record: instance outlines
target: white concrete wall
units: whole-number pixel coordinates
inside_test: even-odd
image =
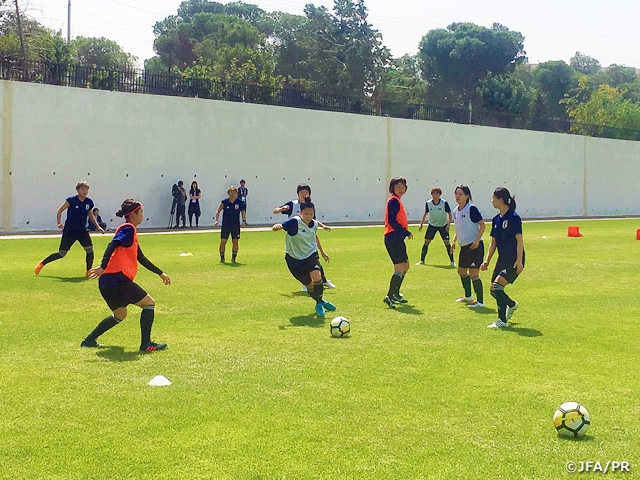
[[[92,184],[89,195],[100,209],[104,220],[115,226],[121,222],[114,214],[122,200],[132,196],[144,202],[148,228],[168,226],[172,184],[182,179],[187,187],[195,178],[203,192],[201,225],[209,225],[227,186],[244,178],[250,191],[248,221],[252,224],[269,223],[282,219],[270,214],[274,207],[294,197],[297,183],[310,183],[320,218],[329,222],[382,221],[389,178],[398,175],[406,176],[410,186],[404,201],[412,221],[420,218],[431,187],[438,184],[451,203],[456,184],[469,184],[476,204],[487,218],[495,214],[490,204],[491,189],[504,184],[515,194],[522,217],[640,214],[640,177],[635,165],[640,157],[640,142],[617,141],[556,134],[375,117],[226,102],[119,93],[0,81],[2,164],[0,171],[0,231],[55,230],[55,211],[74,190],[77,180],[86,179]]]

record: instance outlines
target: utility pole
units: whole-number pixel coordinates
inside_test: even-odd
[[[71,0],[68,0],[68,16],[67,35],[67,44],[70,44],[71,32]]]
[[[23,60],[27,59],[25,46],[24,41],[24,37],[22,29],[21,17],[19,9],[18,0],[15,0],[16,14],[17,25],[19,38],[20,42],[21,53]]]

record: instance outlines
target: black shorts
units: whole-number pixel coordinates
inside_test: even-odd
[[[407,253],[406,246],[404,239],[399,241],[387,241],[385,238],[385,246],[390,257],[394,265],[403,263],[408,261],[408,257]]]
[[[77,240],[85,249],[88,247],[92,247],[92,242],[90,237],[89,232],[75,232],[63,231],[62,238],[60,244],[59,251],[69,251],[73,245]]]
[[[99,289],[102,296],[111,310],[114,311],[119,308],[125,307],[131,304],[135,304],[139,302],[147,296],[147,292],[134,282],[128,279],[127,279],[115,286],[104,286],[100,285]]]
[[[492,277],[492,284],[498,276],[500,276],[507,280],[508,284],[513,284],[519,275],[516,270],[513,266],[513,264],[509,265],[498,261],[493,272]]]
[[[308,285],[312,282],[310,273],[315,270],[322,270],[319,264],[317,252],[305,259],[299,260],[294,258],[288,254],[285,255],[285,260],[290,271],[293,276],[304,285]]]
[[[228,239],[231,234],[231,239],[239,239],[240,237],[240,225],[228,226],[223,225],[221,228],[221,238],[224,239]]]
[[[435,236],[438,231],[441,237],[445,242],[449,242],[449,233],[446,229],[446,226],[441,227],[437,227],[429,224],[425,236],[425,240],[432,240]]]
[[[484,260],[484,245],[481,240],[477,248],[472,250],[471,248],[471,244],[463,246],[460,249],[458,264],[458,268],[466,268],[479,269]]]

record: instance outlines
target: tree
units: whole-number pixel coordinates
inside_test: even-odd
[[[101,37],[77,37],[71,41],[70,47],[73,60],[78,63],[84,66],[100,69],[111,70],[121,70],[130,69],[134,67],[137,60],[135,56],[127,53],[114,41]]]
[[[601,65],[598,60],[592,57],[577,52],[570,60],[570,66],[579,73],[586,75],[593,75],[601,71],[602,69]]]
[[[417,104],[426,103],[428,86],[426,81],[422,77],[420,69],[420,62],[418,56],[403,55],[403,57],[391,60],[390,65],[383,78],[384,100],[389,103],[412,104]]]
[[[493,76],[490,71],[483,80],[478,88],[478,92],[482,101],[483,108],[497,112],[515,114],[519,115],[523,113],[528,109],[530,102],[530,94],[523,81],[513,77],[504,75]]]
[[[524,38],[519,32],[511,31],[506,27],[495,23],[490,29],[470,23],[453,23],[446,28],[429,31],[420,41],[419,52],[422,63],[422,72],[431,87],[429,91],[430,103],[438,103],[457,106],[465,106],[476,94],[477,87],[489,71],[496,75],[510,71],[526,59],[523,47]]]
[[[535,87],[537,88],[547,104],[547,111],[542,116],[560,119],[569,119],[565,107],[560,102],[571,90],[577,86],[578,78],[578,73],[570,66],[561,60],[559,61],[550,61],[539,64],[533,72],[533,78]]]

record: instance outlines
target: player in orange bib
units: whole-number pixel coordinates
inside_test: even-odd
[[[163,343],[159,344],[151,341],[151,331],[154,320],[155,301],[148,293],[133,281],[137,273],[139,263],[149,270],[159,275],[166,286],[170,284],[170,278],[145,257],[138,244],[137,231],[136,227],[142,223],[144,217],[142,203],[132,199],[127,199],[122,203],[121,210],[115,214],[119,217],[124,217],[126,221],[116,229],[114,238],[106,249],[101,265],[88,271],[90,278],[99,278],[99,286],[100,292],[113,314],[101,321],[98,325],[81,343],[81,347],[100,347],[97,338],[126,318],[128,305],[133,304],[142,308],[140,320],[141,334],[141,340],[140,351],[147,352],[166,349],[167,345]]]
[[[390,181],[389,190],[390,196],[387,201],[385,212],[385,225],[384,238],[385,246],[394,265],[394,273],[391,279],[389,289],[387,294],[383,300],[390,308],[396,308],[396,303],[406,303],[407,301],[400,292],[400,288],[404,279],[404,277],[409,268],[409,262],[405,242],[405,238],[413,239],[413,235],[408,229],[408,219],[401,198],[406,193],[407,187],[407,183],[405,178],[401,177],[395,177]]]

